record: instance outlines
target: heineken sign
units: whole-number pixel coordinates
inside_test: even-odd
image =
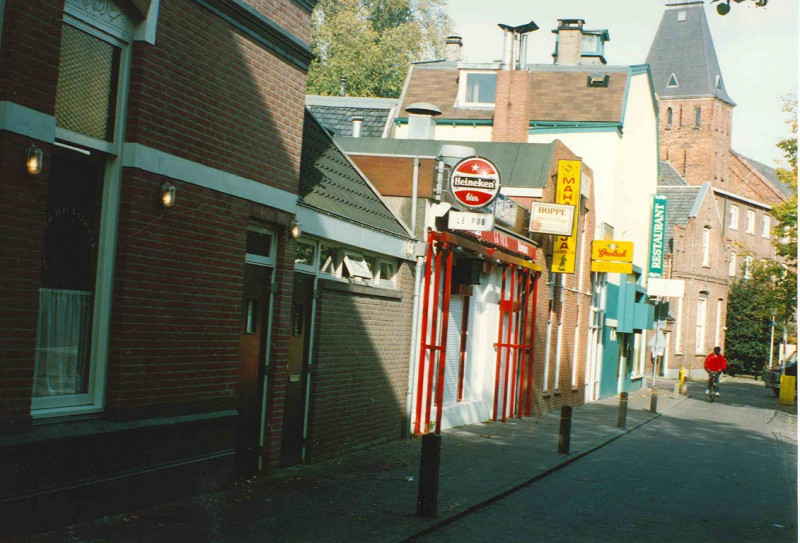
[[[500,188],[500,175],[494,164],[485,158],[477,157],[471,157],[462,160],[453,167],[450,178],[450,191],[457,201],[464,206],[471,209],[483,208],[492,202],[498,195]]]
[[[649,257],[649,277],[661,277],[663,274],[663,262],[664,258],[666,219],[667,198],[665,196],[655,195],[653,199],[651,223],[650,248]]]

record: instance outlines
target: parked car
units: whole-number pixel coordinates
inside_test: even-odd
[[[786,359],[783,364],[774,366],[765,370],[764,379],[766,387],[771,388],[776,396],[778,396],[780,392],[780,381],[784,366],[785,364],[785,375],[788,375],[797,377],[797,353],[795,352]],[[795,386],[797,386],[797,382],[795,379]]]

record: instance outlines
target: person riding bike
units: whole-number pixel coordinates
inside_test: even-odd
[[[727,368],[727,361],[721,353],[721,348],[717,346],[705,359],[704,367],[708,374],[708,379],[706,393],[708,394],[716,380],[718,383],[719,374]],[[718,390],[715,394],[719,396]]]

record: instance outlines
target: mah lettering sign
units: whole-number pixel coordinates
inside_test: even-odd
[[[572,235],[562,235],[555,238],[554,243],[553,258],[551,266],[551,273],[566,273],[571,274],[575,272],[575,265],[577,249],[577,238],[574,233],[577,231],[578,207],[580,200],[581,160],[558,160],[558,178],[556,190],[556,203],[574,207],[572,227]]]

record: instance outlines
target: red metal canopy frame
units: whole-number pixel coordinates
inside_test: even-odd
[[[524,257],[535,258],[535,247],[523,242],[509,241],[508,237],[495,239],[487,236],[474,240],[448,232],[429,232],[427,242],[421,324],[419,363],[414,434],[440,433],[441,427],[447,340],[454,249],[466,250],[481,256],[503,267],[502,283],[496,360],[493,420],[530,416],[533,372],[536,303],[541,266]],[[433,428],[431,418],[433,405],[437,406]]]

